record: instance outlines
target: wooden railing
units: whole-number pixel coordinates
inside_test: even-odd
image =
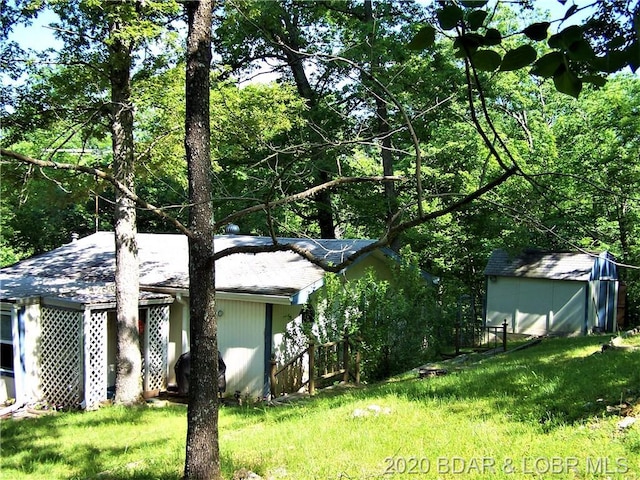
[[[360,353],[356,342],[347,337],[342,340],[320,344],[309,343],[306,349],[296,355],[279,368],[275,359],[271,359],[270,388],[272,397],[298,391],[307,384],[309,393],[313,395],[317,387],[322,387],[339,379],[345,383],[352,381],[358,385],[360,381]],[[306,372],[307,379],[303,380]]]
[[[470,348],[474,350],[483,350],[498,349],[501,344],[503,352],[507,350],[507,321],[505,320],[502,325],[496,326],[475,326],[471,329],[467,328],[463,328],[458,324],[456,324],[455,331],[455,343],[456,355],[460,354],[463,348]]]

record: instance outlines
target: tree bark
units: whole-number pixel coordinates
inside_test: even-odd
[[[114,401],[118,404],[131,405],[142,401],[142,361],[138,321],[139,279],[139,268],[136,238],[136,217],[135,202],[117,188],[115,194],[115,241],[116,263],[115,275],[116,295],[117,343],[116,391]],[[131,100],[130,74],[131,68],[131,47],[117,37],[120,26],[115,22],[110,28],[112,39],[110,46],[110,73],[112,112],[111,124],[114,177],[131,192],[135,192],[133,120],[133,106]]]
[[[297,19],[293,17],[295,13],[283,11],[282,22],[285,27],[285,31],[281,33],[272,31],[271,33],[279,45],[293,76],[296,87],[301,97],[305,99],[312,116],[318,116],[318,105],[317,96],[310,82],[303,63],[304,56],[300,54],[301,48],[299,40],[301,34]],[[336,235],[335,230],[334,211],[332,201],[332,191],[326,190],[318,193],[314,198],[316,209],[316,216],[321,238],[333,239]],[[324,153],[320,150],[313,152],[312,157],[319,164],[317,172],[314,176],[314,184],[322,184],[328,182],[332,177],[331,173],[321,167]]]
[[[190,328],[191,362],[185,468],[183,477],[190,479],[207,480],[220,478],[218,434],[217,333],[217,321],[215,311],[215,272],[213,259],[213,223],[210,148],[210,118],[209,105],[210,85],[212,0],[202,0],[198,2],[186,2],[188,26],[186,72],[186,126],[185,144],[188,167],[190,210],[189,224],[193,235],[189,238],[190,312]]]
[[[392,176],[394,173],[394,157],[392,151],[392,147],[391,130],[389,122],[389,115],[387,103],[384,98],[384,93],[376,83],[372,83],[370,87],[374,97],[376,107],[377,127],[377,134],[380,139],[381,145],[381,160],[384,176]],[[372,0],[365,0],[364,5],[364,22],[370,25],[370,29],[368,37],[369,43],[371,47],[371,58],[370,73],[372,78],[375,78],[381,63],[379,55],[375,49],[376,38],[373,14]],[[386,215],[386,220],[389,224],[397,214],[398,210],[397,194],[394,182],[384,182],[384,190],[387,210]],[[395,250],[399,250],[400,244],[399,239],[395,239],[391,248]],[[368,79],[363,77],[363,83],[367,83]]]

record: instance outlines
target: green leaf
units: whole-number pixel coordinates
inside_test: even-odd
[[[549,47],[559,49],[568,49],[573,43],[583,39],[582,28],[576,25],[568,27],[560,32],[556,34],[551,36],[548,41]]]
[[[472,57],[473,63],[478,70],[485,71],[495,71],[500,65],[502,60],[500,55],[496,52],[492,50],[480,50],[475,53]]]
[[[508,71],[517,70],[526,66],[534,62],[537,56],[536,50],[531,45],[524,45],[514,49],[507,51],[502,61],[500,68],[501,71]]]
[[[453,45],[455,49],[459,50],[456,53],[456,58],[463,58],[469,55],[473,55],[476,50],[480,47],[483,41],[483,37],[477,34],[471,33],[460,36],[456,38]]]
[[[567,19],[575,13],[578,8],[578,6],[574,4],[568,9],[563,18],[563,20],[565,20]]]
[[[568,49],[568,55],[572,60],[587,61],[595,58],[595,54],[590,44],[586,40],[582,39],[571,44]]]
[[[606,83],[606,79],[604,77],[597,75],[586,75],[582,77],[582,81],[588,83],[590,83],[599,87],[603,87]]]
[[[553,78],[554,84],[557,90],[562,93],[569,95],[577,99],[578,98],[582,88],[582,82],[575,73],[565,68],[560,68]]]
[[[537,41],[541,41],[546,39],[548,30],[550,23],[548,22],[542,22],[538,23],[535,23],[526,27],[523,32],[526,36],[532,40]]]
[[[476,30],[482,26],[489,12],[482,10],[475,10],[468,14],[467,20],[468,18],[469,28],[472,30]]]
[[[501,34],[499,30],[493,28],[489,28],[486,32],[484,38],[483,44],[487,46],[493,46],[501,44],[502,38]]]
[[[546,78],[552,77],[560,67],[564,65],[564,55],[560,52],[554,51],[543,56],[536,61],[531,72],[532,74]]]
[[[445,5],[443,8],[437,11],[437,15],[438,21],[440,25],[443,30],[449,30],[454,28],[463,18],[463,11],[458,6],[454,5]]]
[[[603,57],[595,57],[589,60],[590,65],[599,71],[609,73],[613,73],[622,69],[625,65],[630,64],[630,59],[625,51],[610,51]]]
[[[618,35],[610,40],[607,44],[607,48],[610,49],[615,49],[623,46],[625,42],[626,41],[624,36],[620,35]]]
[[[410,50],[423,50],[428,48],[432,46],[435,42],[435,29],[430,24],[421,28],[418,33],[414,36],[407,46]]]
[[[640,67],[640,44],[637,40],[633,43],[627,47],[625,51],[628,57],[628,63],[633,72],[636,72]]]

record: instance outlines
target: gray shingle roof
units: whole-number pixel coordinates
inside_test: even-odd
[[[0,298],[5,299],[49,295],[80,295],[84,298],[104,298],[112,296],[115,265],[113,232],[99,232],[0,270]],[[292,252],[282,251],[255,254],[239,253],[224,257],[216,262],[216,286],[218,291],[272,295],[292,295],[312,285],[323,277],[324,271]],[[138,244],[141,286],[187,289],[189,285],[188,272],[188,245],[186,236],[167,234],[138,234]],[[294,243],[308,250],[316,256],[337,265],[350,255],[372,243],[372,240],[324,240],[280,238],[279,243]],[[216,251],[239,246],[266,246],[272,243],[271,238],[239,235],[216,236],[214,247]]]
[[[558,280],[567,280],[588,281],[597,255],[584,253],[568,252],[551,252],[529,251],[517,256],[512,256],[503,250],[495,250],[490,256],[484,273],[488,276],[498,276],[517,277],[540,278]]]

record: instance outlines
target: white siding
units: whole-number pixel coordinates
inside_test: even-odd
[[[381,254],[375,252],[363,258],[351,265],[346,272],[346,279],[351,280],[361,278],[369,269],[373,269],[377,277],[382,280],[392,280],[392,271],[390,265],[391,260]]]
[[[188,339],[188,330],[189,326],[188,322],[189,308],[188,302],[175,301],[171,304],[170,309],[168,352],[168,374],[167,383],[170,385],[176,385],[176,379],[174,367],[177,360],[182,354],[189,350],[188,343],[186,348],[183,352],[183,335]],[[186,330],[183,330],[183,319],[186,314]]]
[[[272,348],[272,352],[277,352],[283,343],[288,324],[296,320],[300,321],[300,316],[302,308],[301,306],[274,305],[273,308],[272,336],[273,334]]]
[[[40,361],[39,354],[40,348],[41,330],[40,303],[26,304],[23,318],[25,333],[24,338],[25,342],[24,346],[25,362],[25,376],[23,383],[25,390],[23,400],[30,401],[41,399],[43,395],[40,380]]]
[[[240,391],[243,396],[248,396],[252,398],[260,398],[263,392],[265,367],[264,360],[266,307],[265,303],[227,300],[219,300],[216,308],[224,313],[218,319],[218,345],[226,365],[227,395],[233,395],[235,391]]]

